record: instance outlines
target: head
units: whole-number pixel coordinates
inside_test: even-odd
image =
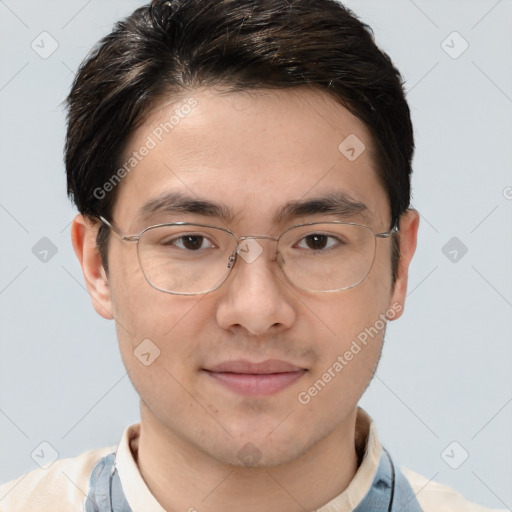
[[[387,319],[397,319],[403,311],[409,263],[415,250],[418,215],[409,207],[413,132],[400,74],[374,41],[370,29],[334,0],[184,0],[151,2],[120,23],[95,48],[80,67],[68,99],[68,127],[66,147],[68,190],[80,213],[73,225],[73,240],[96,311],[104,317],[116,319],[121,354],[148,418],[221,462],[241,463],[237,454],[249,441],[260,449],[260,464],[278,464],[298,456],[345,422],[370,381],[378,363]],[[262,255],[250,263],[239,259],[221,287],[202,295],[174,295],[151,287],[140,267],[136,244],[123,241],[98,219],[103,216],[124,234],[137,234],[150,225],[179,221],[213,225],[230,230],[235,235],[277,236],[293,225],[336,218],[324,200],[341,194],[365,208],[354,207],[346,221],[365,224],[378,234],[399,227],[389,238],[377,238],[375,258],[367,277],[355,287],[332,293],[310,292],[293,286],[284,275],[277,259],[272,259],[272,240],[261,240]],[[218,363],[241,358],[252,361],[282,359],[307,370],[299,380],[271,397],[241,396],[213,381],[205,371]],[[293,218],[276,220],[276,213],[287,204],[310,199],[310,204]],[[185,207],[151,208],[176,192],[194,199]],[[140,346],[152,349],[151,364],[142,364],[136,353]],[[276,430],[282,411],[293,406],[297,411]],[[333,366],[346,351],[353,353],[339,371]],[[219,216],[205,203],[215,203],[227,215]]]

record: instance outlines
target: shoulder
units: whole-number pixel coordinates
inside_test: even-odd
[[[117,445],[89,450],[75,457],[55,460],[48,469],[38,468],[26,473],[15,479],[0,485],[0,512],[41,512],[45,511],[60,512],[82,511],[84,501],[88,491],[90,474],[96,463],[105,456],[116,451]]]
[[[412,488],[420,506],[424,512],[437,512],[441,510],[444,512],[498,512],[498,509],[491,509],[478,505],[467,500],[459,493],[453,489],[445,485],[432,481],[417,473],[406,468],[401,468],[402,471]]]

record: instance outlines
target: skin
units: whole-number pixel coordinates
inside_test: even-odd
[[[371,272],[362,283],[351,289],[333,293],[312,293],[290,286],[272,255],[273,242],[261,241],[265,253],[249,264],[239,258],[227,281],[218,290],[198,296],[182,296],[163,293],[149,286],[139,267],[135,245],[111,236],[108,249],[109,269],[108,277],[101,264],[95,241],[98,224],[77,215],[72,228],[73,243],[96,311],[105,318],[115,318],[121,354],[133,384],[141,398],[141,436],[135,446],[138,466],[151,492],[166,510],[199,510],[292,511],[315,510],[345,490],[356,471],[355,424],[358,401],[371,380],[379,360],[385,328],[305,406],[296,397],[318,380],[364,329],[370,326],[394,304],[405,305],[409,264],[416,248],[419,214],[411,209],[400,217],[401,256],[395,288],[391,288],[390,239],[377,239],[377,252]],[[369,207],[368,225],[377,233],[389,230],[390,212],[387,196],[375,170],[371,136],[364,124],[338,103],[324,94],[304,88],[267,92],[227,93],[211,89],[194,90],[189,93],[199,104],[122,180],[112,219],[124,233],[135,234],[147,226],[136,217],[143,203],[168,190],[178,190],[231,207],[236,215],[231,223],[194,214],[158,215],[150,223],[184,221],[229,227],[237,235],[279,235],[285,226],[271,224],[274,211],[287,201],[341,190]],[[202,369],[227,360],[241,358],[257,362],[276,357],[308,370],[304,375],[287,388],[265,398],[239,395],[212,380]],[[175,105],[159,104],[132,136],[126,155],[141,147],[157,125],[171,117]],[[337,148],[350,133],[363,141],[367,149],[352,163]],[[133,350],[147,337],[159,348],[160,356],[149,366],[142,365]],[[259,459],[247,464],[236,455],[248,442],[255,446]],[[336,220],[326,214],[312,220]],[[298,217],[292,226],[308,220]]]

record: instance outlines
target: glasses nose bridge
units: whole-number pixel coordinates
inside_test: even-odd
[[[276,242],[280,239],[278,237],[274,237],[266,235],[246,235],[248,236],[243,236],[237,237],[237,242],[239,245],[241,240],[242,241],[249,239],[268,239]]]
[[[241,236],[236,238],[237,245],[236,250],[237,253],[244,252],[244,242],[248,240],[269,240],[276,243],[274,257],[276,257],[278,252],[278,244],[280,237],[276,237],[265,235],[247,235],[245,236]],[[262,253],[264,248],[261,248]]]

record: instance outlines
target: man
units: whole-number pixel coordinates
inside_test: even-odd
[[[81,66],[70,94],[66,156],[68,190],[80,213],[72,224],[72,240],[96,312],[115,321],[123,361],[140,398],[141,423],[127,427],[118,446],[95,449],[29,473],[1,487],[1,511],[225,511],[484,511],[452,490],[405,469],[380,445],[374,423],[358,404],[378,365],[387,321],[399,318],[404,309],[409,265],[415,251],[419,216],[409,205],[413,133],[400,75],[388,57],[377,48],[367,27],[333,0],[156,0],[117,25]]]

